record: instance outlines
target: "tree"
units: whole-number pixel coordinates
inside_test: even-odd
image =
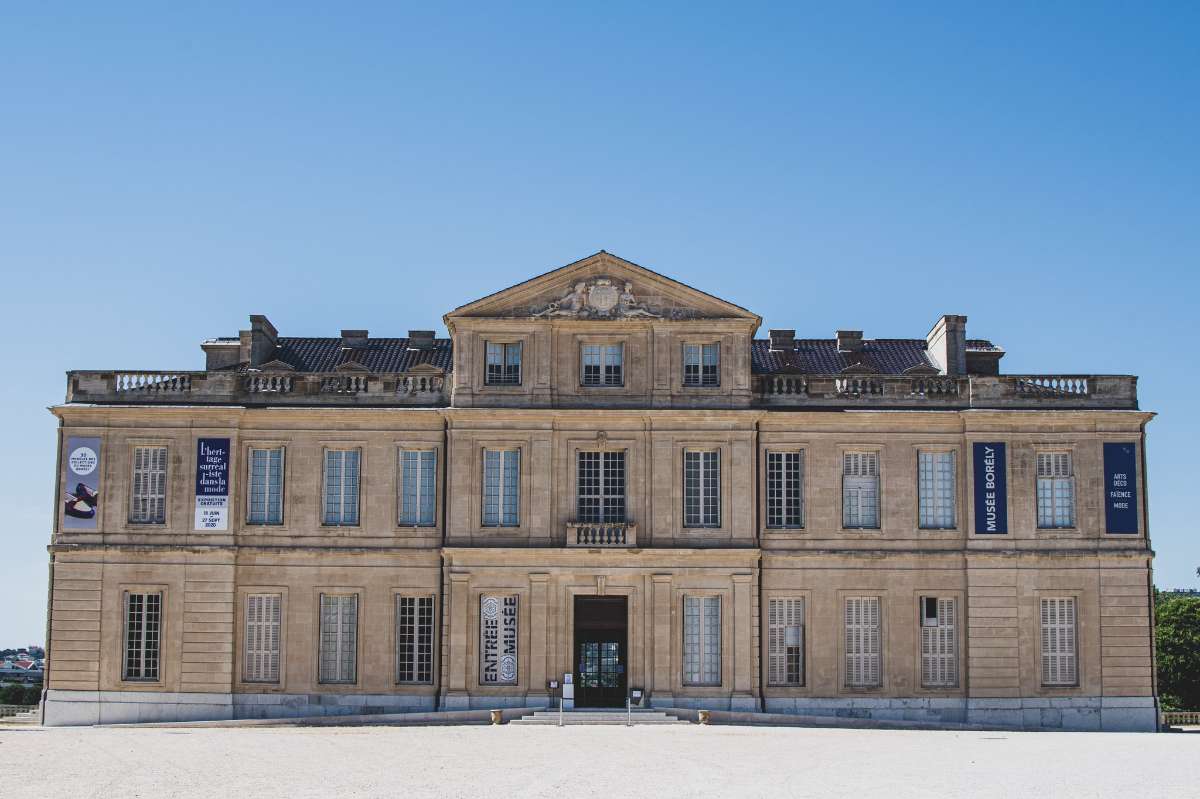
[[[1164,709],[1200,711],[1200,597],[1171,597],[1156,593],[1156,621],[1155,638],[1159,691]]]

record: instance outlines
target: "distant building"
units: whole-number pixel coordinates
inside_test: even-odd
[[[65,404],[58,405],[60,482],[52,545],[52,604],[47,724],[549,705],[548,682],[571,675],[578,705],[621,705],[634,687],[654,706],[1010,724],[1039,728],[1153,730],[1156,726],[1149,606],[1151,556],[1145,511],[1144,428],[1154,414],[1139,410],[1135,376],[1002,374],[1003,348],[966,333],[966,316],[942,315],[924,338],[868,339],[857,329],[811,339],[781,328],[755,339],[762,319],[741,307],[603,252],[456,308],[444,316],[449,340],[423,330],[387,339],[349,328],[336,337],[285,337],[262,315],[236,336],[205,340],[203,371],[70,371]],[[839,297],[807,297],[802,279],[773,287],[803,304],[839,302],[850,315],[862,286],[849,274]],[[1073,341],[1046,342],[1066,358]]]

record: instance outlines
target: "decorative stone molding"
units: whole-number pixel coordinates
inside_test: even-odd
[[[676,319],[694,315],[685,309],[672,309],[668,311],[651,307],[639,302],[633,292],[632,282],[624,281],[620,288],[612,278],[602,277],[575,283],[573,289],[560,299],[541,307],[534,306],[529,314],[534,318],[623,319],[633,318]]]

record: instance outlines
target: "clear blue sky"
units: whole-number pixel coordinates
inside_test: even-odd
[[[549,3],[518,8],[381,4],[111,4],[9,5],[0,28],[0,262],[7,336],[0,401],[7,457],[0,461],[0,584],[4,589],[0,646],[42,641],[54,460],[54,419],[44,408],[61,400],[70,368],[201,368],[200,340],[244,328],[249,313],[266,313],[286,335],[331,335],[348,326],[387,336],[440,325],[441,313],[463,302],[604,248],[757,311],[772,326],[820,337],[849,326],[879,337],[923,336],[939,313],[967,313],[970,333],[1005,345],[1007,372],[1138,373],[1143,407],[1161,414],[1150,426],[1151,525],[1160,586],[1195,586],[1200,554],[1194,508],[1200,378],[1193,331],[1200,278],[1200,7],[1193,3],[970,4],[679,5]]]

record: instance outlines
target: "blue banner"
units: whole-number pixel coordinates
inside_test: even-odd
[[[1134,443],[1103,443],[1103,456],[1105,475],[1105,510],[1106,532],[1110,534],[1138,534],[1137,493],[1137,449]]]
[[[1006,444],[1001,442],[987,443],[978,443],[973,444],[975,534],[1007,534],[1007,493]]]
[[[203,531],[227,530],[228,526],[230,440],[230,438],[199,438],[197,446],[197,454],[195,488],[195,529]]]

